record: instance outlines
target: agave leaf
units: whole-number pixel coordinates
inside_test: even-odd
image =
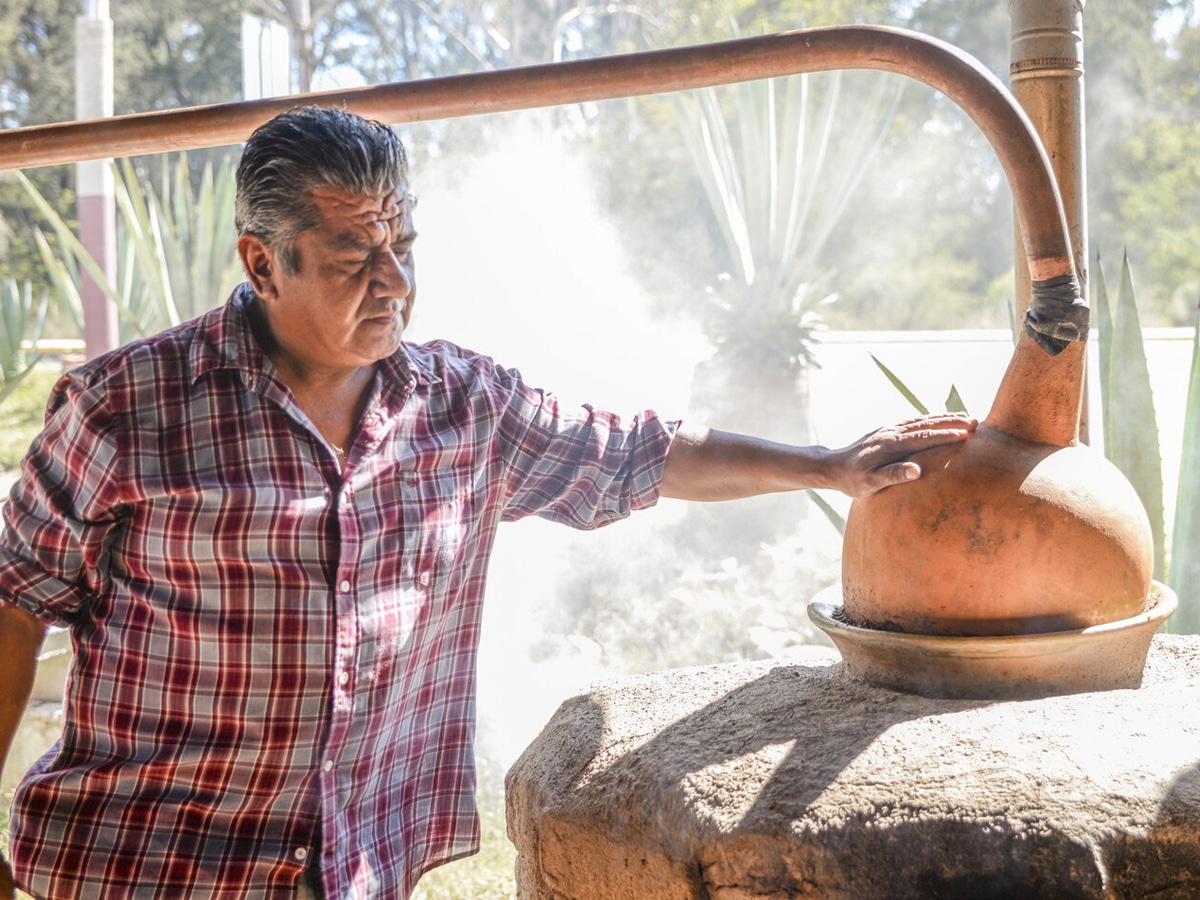
[[[3,332],[0,336],[0,374],[3,378],[0,388],[0,401],[7,397],[34,368],[38,360],[36,347],[44,329],[47,308],[49,304],[49,294],[43,291],[37,304],[33,304],[31,283],[27,280],[20,287],[12,277],[0,281],[0,322],[3,326]],[[33,352],[26,353],[24,343],[27,337],[34,348]]]
[[[42,259],[60,308],[70,316],[76,328],[82,333],[84,320],[78,272],[71,270],[66,261],[56,255],[40,228],[35,228],[33,234],[36,246]]]
[[[23,292],[14,278],[7,277],[0,284],[0,321],[3,327],[0,337],[0,370],[6,382],[16,376],[24,365],[22,345],[29,309],[29,299],[30,285],[26,281]]]
[[[84,271],[116,306],[119,314],[137,320],[130,313],[130,302],[109,280],[106,274],[74,233],[32,183],[19,171],[16,176],[40,212],[53,229],[63,252],[55,253],[40,230],[35,230],[35,240],[61,305],[74,319],[78,329],[83,330],[82,279]],[[117,179],[117,204],[121,209],[121,181]],[[128,225],[127,217],[122,217],[118,225]],[[118,228],[118,245],[122,229]]]
[[[871,359],[891,383],[918,412],[923,415],[929,414],[929,410],[901,380],[884,364],[871,353]]]
[[[1173,528],[1168,582],[1179,598],[1179,608],[1171,621],[1171,630],[1184,633],[1200,633],[1200,322],[1194,338],[1184,422],[1182,451]]]
[[[788,209],[785,222],[780,231],[783,241],[777,256],[782,259],[797,258],[797,251],[804,232],[802,210],[807,190],[806,183],[811,177],[811,168],[808,164],[805,134],[810,115],[811,91],[808,75],[797,75],[788,81],[789,90],[784,105],[784,123],[780,130],[782,141],[780,156],[784,161],[781,167],[783,175],[781,189],[788,200]]]
[[[743,284],[754,284],[756,273],[749,230],[744,211],[744,201],[733,157],[733,146],[714,88],[694,92],[691,103],[683,98],[684,119],[688,127],[684,131],[688,147],[732,258],[740,268],[739,277]]]
[[[223,286],[216,251],[217,230],[219,226],[216,211],[217,200],[212,166],[209,162],[202,172],[200,190],[193,208],[196,226],[193,236],[192,269],[189,273],[188,294],[186,303],[180,311],[182,317],[190,318],[199,313],[204,290],[219,291]]]
[[[810,489],[806,491],[808,497],[826,517],[837,530],[839,534],[845,536],[846,520],[818,491]]]
[[[955,386],[951,385],[950,391],[945,402],[945,408],[947,412],[956,413],[968,414],[967,408]]]
[[[0,320],[2,320],[3,332],[0,336],[0,368],[6,377],[14,367],[12,362],[19,357],[24,329],[24,315],[21,292],[15,280],[10,277],[0,283]]]
[[[163,247],[168,259],[168,272],[171,283],[175,322],[191,316],[185,314],[193,308],[194,302],[195,271],[199,261],[191,258],[191,252],[197,245],[197,220],[187,155],[179,154],[173,173],[174,188],[169,199],[164,197],[160,207],[160,219],[165,223],[167,219],[163,212],[167,209],[171,210],[170,226],[163,235]]]
[[[1111,367],[1111,352],[1113,332],[1112,309],[1100,257],[1097,253],[1096,260],[1094,286],[1094,301],[1092,313],[1092,322],[1097,326],[1099,342],[1099,369],[1101,393],[1102,427],[1105,446],[1109,444],[1110,438],[1111,418],[1109,414],[1110,379]]]
[[[123,160],[122,177],[117,179],[115,192],[116,204],[137,262],[138,281],[148,289],[152,307],[156,307],[160,313],[158,322],[147,318],[145,309],[140,309],[133,317],[136,329],[141,333],[146,333],[147,325],[151,331],[172,323],[169,279],[161,250],[161,240],[156,209],[157,199],[147,203],[136,180],[136,176],[127,160]],[[126,305],[132,308],[139,307],[138,294],[134,283],[134,291],[126,299]]]
[[[0,383],[0,405],[13,392],[18,388],[25,378],[33,372],[36,366],[36,360],[31,362],[19,372]]]
[[[1130,481],[1146,509],[1153,533],[1155,578],[1162,579],[1165,568],[1164,548],[1165,526],[1161,450],[1143,337],[1137,310],[1131,271],[1126,255],[1122,268],[1121,286],[1112,313],[1112,339],[1109,349],[1109,386],[1107,404],[1106,454]]]

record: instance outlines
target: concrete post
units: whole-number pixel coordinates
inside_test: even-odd
[[[83,0],[83,15],[76,19],[76,119],[87,120],[113,116],[113,24],[109,14],[109,0]],[[99,265],[111,283],[115,281],[116,260],[114,183],[109,159],[76,163],[78,213],[81,242]],[[86,353],[92,357],[116,347],[119,343],[117,309],[100,286],[85,272],[82,276],[82,299]]]
[[[312,71],[312,25],[310,0],[289,0],[291,38],[296,70],[296,92],[302,94],[308,93],[311,89]]]

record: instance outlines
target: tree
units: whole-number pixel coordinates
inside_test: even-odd
[[[114,112],[121,114],[235,100],[240,93],[240,0],[122,0],[111,5],[114,19]],[[74,74],[75,20],[81,12],[80,0],[12,0],[0,12],[0,127],[10,128],[74,119]],[[11,179],[0,175],[0,243],[8,248],[0,258],[0,274],[47,284],[32,234],[38,218],[24,191]],[[73,226],[74,172],[72,165],[34,169],[28,174],[43,197]],[[142,165],[142,170],[157,177],[159,168]],[[205,159],[215,154],[202,153],[195,156]]]
[[[1195,157],[1200,140],[1200,26],[1195,3],[1164,0],[1151,4],[1123,1],[1088,5],[1085,17],[1085,43],[1089,69],[1088,106],[1090,239],[1093,249],[1111,256],[1126,249],[1139,268],[1139,299],[1146,324],[1192,325],[1200,292],[1200,185],[1197,181]]]

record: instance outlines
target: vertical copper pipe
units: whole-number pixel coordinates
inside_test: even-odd
[[[1031,120],[1046,149],[1061,196],[1082,296],[1087,297],[1088,250],[1087,243],[1086,176],[1083,59],[1083,22],[1084,0],[1011,0],[1011,49],[1010,84],[1014,95]],[[1029,306],[1031,289],[1022,244],[1018,239],[1015,272],[1018,316]],[[1080,386],[1079,438],[1086,442],[1090,434],[1086,386]]]
[[[1086,177],[1083,77],[1083,0],[1011,0],[1011,89],[1040,136],[1055,174],[1063,204],[1082,293],[1086,296],[1087,250]],[[1029,287],[1022,258],[1017,258],[1020,308],[1022,312],[1029,304]]]

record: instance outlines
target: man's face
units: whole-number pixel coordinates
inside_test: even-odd
[[[259,245],[239,246],[257,292],[262,297],[272,338],[294,364],[318,370],[334,370],[369,365],[392,354],[398,348],[415,300],[415,275],[412,246],[415,239],[410,198],[403,186],[382,197],[353,196],[334,191],[316,191],[312,198],[322,217],[319,225],[296,238],[297,272],[286,274],[275,251]]]

